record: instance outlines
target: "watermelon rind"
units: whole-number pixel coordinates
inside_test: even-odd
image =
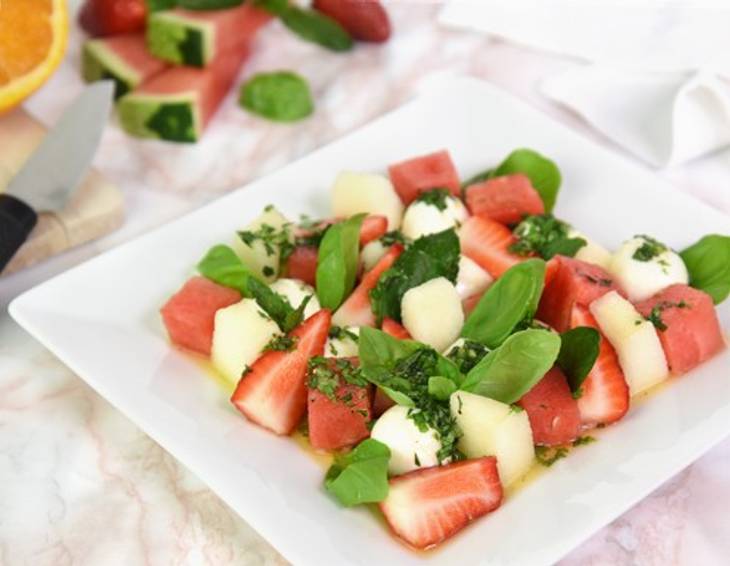
[[[105,44],[104,40],[89,40],[84,43],[82,54],[82,75],[85,81],[92,82],[100,80],[111,79],[115,85],[115,100],[131,91],[142,82],[142,76]]]
[[[215,28],[211,23],[195,19],[173,11],[154,12],[148,17],[146,33],[147,47],[151,54],[163,60],[180,65],[185,65],[197,67],[205,67],[212,59],[214,55]]]
[[[175,142],[188,143],[196,142],[199,138],[202,128],[196,92],[187,92],[161,95],[138,93],[133,92],[126,95],[119,100],[118,109],[119,120],[124,130],[135,137],[161,139]]]

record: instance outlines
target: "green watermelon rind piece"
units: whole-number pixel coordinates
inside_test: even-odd
[[[185,92],[172,95],[167,94],[163,95],[139,93],[132,92],[121,98],[118,105],[118,114],[121,125],[126,132],[134,136],[144,138],[162,139],[168,141],[187,143],[192,143],[198,140],[202,130],[196,92]]]
[[[112,50],[108,48],[103,40],[89,40],[84,43],[82,54],[82,77],[87,82],[94,82],[99,80],[110,79],[115,83],[115,98],[118,98],[131,91],[141,83],[142,79],[141,74],[128,64]]]
[[[214,55],[215,35],[215,28],[212,23],[188,17],[172,11],[162,11],[151,14],[147,19],[146,40],[148,49],[151,54],[158,58],[175,64],[199,67],[205,67],[212,59]]]

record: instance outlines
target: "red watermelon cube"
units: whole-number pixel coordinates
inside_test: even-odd
[[[454,196],[460,197],[460,184],[458,174],[447,150],[442,150],[437,152],[417,157],[391,165],[389,169],[389,174],[394,187],[404,204],[409,205],[420,193],[437,188],[448,188]]]
[[[619,290],[611,275],[605,270],[599,266],[564,256],[555,256],[554,262],[549,271],[550,276],[542,295],[537,313],[537,318],[545,322],[560,332],[570,329],[572,309],[575,304],[585,306],[612,290]]]
[[[312,447],[318,450],[334,451],[353,446],[370,435],[368,424],[372,418],[372,400],[373,394],[371,386],[362,386],[346,382],[342,377],[338,377],[339,382],[333,391],[324,391],[320,388],[312,387],[312,379],[308,390],[308,421],[309,439]],[[339,363],[352,364],[348,359],[337,359],[331,361],[328,367],[336,373]]]
[[[634,305],[639,312],[653,321],[657,329],[670,369],[677,374],[685,373],[716,354],[726,346],[712,299],[707,293],[682,284],[674,284],[651,297]]]
[[[318,256],[318,248],[313,246],[304,245],[300,245],[295,247],[292,253],[287,259],[287,276],[291,278],[299,279],[312,286],[316,286],[316,275]]]
[[[171,340],[175,344],[206,355],[210,355],[213,335],[215,314],[217,310],[231,305],[241,300],[241,296],[238,291],[222,286],[203,277],[196,276],[187,281],[183,287],[167,301],[160,311],[163,321]]]
[[[466,205],[471,214],[488,218],[507,225],[515,224],[521,221],[525,216],[545,213],[543,202],[539,194],[533,187],[527,175],[519,174],[501,176],[468,186],[466,190]]]
[[[532,389],[519,400],[518,404],[527,412],[533,434],[535,444],[548,446],[563,445],[571,442],[579,436],[581,428],[581,417],[577,403],[573,397],[565,375],[557,367],[553,367]]]

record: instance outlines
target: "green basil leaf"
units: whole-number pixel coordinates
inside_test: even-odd
[[[339,306],[353,289],[357,273],[359,254],[359,236],[361,224],[367,214],[358,214],[345,221],[333,225],[325,232],[319,247],[316,275],[316,286],[318,299],[322,307],[334,310]]]
[[[455,283],[458,272],[458,267],[460,256],[460,246],[458,237],[452,228],[444,231],[419,238],[397,258],[393,266],[382,274],[376,286],[370,294],[372,308],[379,322],[387,316],[401,322],[401,300],[406,291],[430,280],[443,276]]]
[[[513,334],[498,348],[491,352],[467,374],[466,378],[462,384],[461,389],[509,404],[516,402],[540,380],[554,364],[560,350],[561,342],[560,337],[555,333],[543,330],[525,330]]]
[[[715,304],[719,304],[725,300],[730,293],[730,236],[713,234],[703,237],[697,242],[680,253],[690,275],[690,285],[709,294]]]
[[[239,103],[242,107],[254,113],[274,121],[289,122],[300,120],[310,115],[313,111],[313,103],[311,94],[308,84],[304,78],[287,70],[267,73],[259,73],[254,75],[240,87]]]
[[[146,5],[148,13],[151,13],[164,10],[169,10],[174,8],[177,4],[177,0],[145,0]]]
[[[571,389],[575,394],[579,389],[593,367],[599,355],[600,337],[598,330],[590,327],[577,327],[561,334],[561,344],[557,364],[566,376]]]
[[[283,24],[303,39],[320,45],[334,51],[346,51],[351,49],[354,43],[352,37],[338,22],[318,11],[301,8],[291,5],[278,14]]]
[[[579,250],[587,244],[587,240],[577,237],[575,238],[567,238],[556,240],[545,246],[541,255],[546,261],[557,255],[561,255],[569,257],[574,257]]]
[[[472,340],[464,339],[462,345],[454,346],[448,351],[447,358],[453,362],[461,373],[467,373],[483,359],[490,351],[486,346],[478,342]]]
[[[381,383],[377,385],[392,401],[399,405],[404,406],[410,408],[415,408],[416,406],[415,401],[408,395],[400,391],[398,391],[388,386]]]
[[[265,10],[274,15],[278,16],[282,14],[288,8],[289,4],[289,0],[253,0],[253,5],[257,7]]]
[[[454,381],[446,377],[440,376],[431,376],[428,381],[428,390],[429,394],[437,399],[442,400],[448,399],[453,392],[457,390],[457,386]]]
[[[364,503],[372,503],[382,501],[387,497],[389,489],[388,478],[388,465],[390,457],[390,450],[386,445],[374,439],[366,439],[346,455],[337,458],[326,474],[325,481],[325,488],[336,497],[341,504],[347,507]]]
[[[544,284],[545,262],[540,259],[530,259],[515,265],[505,272],[484,294],[475,308],[467,319],[461,333],[462,337],[485,345],[489,348],[496,348],[512,333],[519,323],[532,317],[536,311]]]
[[[374,366],[386,367],[390,367],[398,360],[406,357],[424,346],[417,342],[410,340],[399,340],[380,330],[369,327],[362,327],[360,331],[358,345],[358,353],[361,367],[365,368]]]
[[[529,177],[532,185],[540,195],[545,207],[545,211],[550,213],[554,207],[561,182],[561,173],[554,162],[531,149],[516,149],[494,170],[493,177],[519,173],[523,173]]]
[[[436,362],[436,370],[439,376],[446,377],[456,385],[460,385],[464,378],[464,377],[459,368],[453,361],[442,355],[439,353]]]
[[[230,8],[238,6],[242,4],[244,0],[176,0],[178,5],[182,8],[190,10],[217,10]]]

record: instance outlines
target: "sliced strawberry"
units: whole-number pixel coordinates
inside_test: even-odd
[[[494,178],[468,186],[466,190],[466,204],[471,214],[491,219],[506,225],[515,224],[521,221],[526,215],[544,214],[544,204],[539,194],[533,187],[529,179],[526,175],[518,173]]]
[[[712,299],[707,293],[682,284],[673,284],[651,297],[634,305],[643,316],[648,317],[654,312],[654,316],[659,319],[658,334],[670,368],[675,373],[685,373],[711,357],[725,347],[725,342]]]
[[[376,320],[371,308],[369,293],[376,285],[383,272],[390,268],[397,258],[403,252],[403,247],[399,245],[393,245],[371,270],[365,273],[360,283],[353,292],[339,308],[334,315],[333,320],[334,324],[341,326],[375,326]]]
[[[391,31],[390,22],[387,13],[378,0],[314,0],[313,8],[329,16],[341,24],[356,40],[371,42],[385,42],[390,37]]]
[[[559,265],[550,267],[550,281],[546,272],[546,285],[542,295],[537,313],[537,317],[547,323],[560,332],[564,332],[570,328],[570,320],[574,303],[585,307],[611,290],[619,290],[611,275],[599,266],[564,256],[556,256],[551,260]]]
[[[594,426],[600,424],[609,424],[620,420],[628,411],[630,398],[629,389],[615,351],[607,339],[601,334],[600,338],[599,355],[592,369],[581,386],[581,394],[577,401],[582,423],[586,426]],[[571,327],[586,326],[598,329],[597,323],[587,307],[580,305],[574,305],[571,318]]]
[[[409,205],[422,192],[437,188],[448,188],[454,196],[460,197],[460,185],[459,178],[448,151],[442,150],[431,154],[420,156],[389,166],[389,174],[394,187],[404,204]]]
[[[372,386],[364,387],[346,382],[339,376],[339,385],[330,395],[310,386],[308,397],[308,422],[309,440],[314,449],[331,451],[339,450],[356,444],[370,435],[368,424],[372,418]],[[328,368],[339,374],[342,370],[338,364],[343,362],[353,364],[353,359],[336,359],[330,358]]]
[[[316,273],[318,257],[318,248],[311,246],[302,245],[296,246],[287,260],[287,271],[288,277],[302,280],[313,287],[316,283]]]
[[[380,215],[369,215],[363,221],[360,231],[360,245],[364,246],[368,243],[381,237],[387,232],[388,222],[387,217]]]
[[[383,392],[380,388],[376,388],[373,403],[373,415],[377,418],[390,408],[395,405],[395,402]]]
[[[489,456],[436,467],[417,470],[391,479],[389,494],[380,506],[389,525],[395,534],[414,547],[424,549],[437,545],[452,536],[472,521],[498,508],[502,502],[503,491],[498,472],[496,458]]]
[[[290,434],[294,430],[304,414],[307,403],[306,373],[309,358],[323,354],[331,322],[331,312],[322,308],[290,333],[296,340],[295,350],[290,351],[268,351],[256,360],[248,373],[244,374],[238,384],[231,398],[232,403],[251,421],[280,435]]]
[[[395,338],[402,340],[410,339],[412,338],[410,334],[406,328],[396,321],[388,317],[384,317],[382,324],[382,330],[390,335]]]
[[[544,287],[548,286],[557,274],[560,269],[560,265],[561,265],[559,260],[560,256],[555,256],[546,262],[544,282]]]
[[[474,261],[494,278],[501,276],[506,270],[525,259],[508,251],[509,247],[516,242],[516,238],[507,227],[493,220],[480,217],[471,216],[462,226],[459,232],[462,253]]]
[[[535,444],[548,446],[561,445],[571,442],[579,436],[581,425],[581,418],[576,401],[573,397],[566,378],[562,372],[557,367],[553,367],[533,388],[519,400],[518,404],[526,410],[529,418]]]

